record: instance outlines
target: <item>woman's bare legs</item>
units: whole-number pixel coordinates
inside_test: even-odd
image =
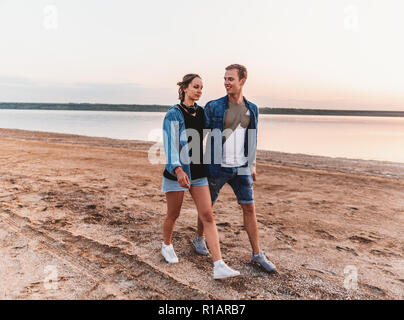
[[[163,240],[165,245],[170,245],[172,240],[172,236],[175,222],[178,217],[179,217],[182,204],[184,196],[184,191],[177,191],[173,192],[166,192],[167,208],[167,212],[166,217],[163,224]]]
[[[197,235],[198,237],[202,237],[204,233],[203,224],[198,214],[197,221]]]
[[[194,186],[196,187],[191,187],[190,192],[192,196],[198,211],[198,215],[204,227],[204,230],[207,243],[212,255],[213,262],[217,261],[222,259],[221,254],[219,242],[219,238],[217,228],[214,219],[213,215],[211,199],[209,190],[209,186]]]

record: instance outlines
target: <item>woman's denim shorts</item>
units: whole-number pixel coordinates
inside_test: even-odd
[[[185,188],[184,188],[179,185],[178,181],[171,180],[164,177],[163,176],[162,187],[161,191],[164,192],[182,191],[186,191],[189,189]],[[208,181],[206,177],[198,179],[192,180],[191,181],[191,187],[200,186],[209,186]]]

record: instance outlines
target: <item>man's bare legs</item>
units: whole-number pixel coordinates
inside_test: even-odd
[[[254,255],[257,255],[260,251],[260,250],[257,221],[256,217],[255,208],[255,204],[254,203],[250,204],[240,204],[243,211],[243,216],[244,226],[245,226]]]

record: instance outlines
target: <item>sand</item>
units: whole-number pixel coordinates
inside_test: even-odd
[[[212,279],[211,258],[196,255],[191,244],[195,231],[196,211],[190,196],[186,195],[182,211],[176,225],[173,242],[181,263],[174,265],[166,265],[160,253],[161,225],[165,215],[165,195],[160,191],[163,166],[150,164],[147,157],[150,143],[47,133],[0,129],[0,298],[5,299],[312,299],[402,299],[404,295],[404,165],[385,162],[353,160],[259,151],[255,195],[261,245],[278,269],[278,274],[269,275],[250,263],[251,250],[243,224],[241,211],[230,188],[225,186],[214,209],[224,260],[243,275],[238,278],[216,281]]]

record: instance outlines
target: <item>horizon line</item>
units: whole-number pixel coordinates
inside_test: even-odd
[[[37,105],[91,105],[120,106],[140,106],[145,107],[149,106],[154,107],[156,106],[161,107],[170,107],[173,105],[157,104],[143,104],[135,103],[131,104],[121,103],[103,103],[81,102],[6,102],[0,101],[0,105],[9,104],[17,104],[22,105],[26,104]],[[403,113],[404,113],[404,110],[401,111],[397,110],[368,110],[362,109],[364,110],[354,109],[338,109],[338,107],[332,107],[331,109],[326,107],[320,109],[316,108],[292,107],[268,107],[258,107],[258,109],[288,110],[300,110],[319,111],[323,110],[328,111],[356,112],[369,112],[373,113],[378,112]]]

